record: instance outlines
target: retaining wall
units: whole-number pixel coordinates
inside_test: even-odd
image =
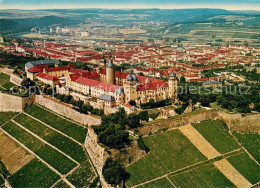
[[[84,125],[97,125],[101,124],[101,119],[97,117],[89,115],[82,114],[75,110],[71,107],[68,105],[61,103],[61,102],[46,96],[40,95],[36,95],[36,99],[35,102],[59,114],[67,117],[71,119]]]

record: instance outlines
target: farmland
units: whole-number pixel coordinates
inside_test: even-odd
[[[26,109],[25,112],[47,124],[69,136],[82,143],[84,143],[85,137],[86,137],[87,129],[84,127],[74,123],[66,120],[66,119],[61,118],[58,116],[46,110],[41,107],[35,105]]]
[[[3,90],[1,91],[6,90],[8,90],[13,87],[16,86],[16,85],[10,82],[10,76],[6,74],[2,73],[0,73],[0,91]]]
[[[33,154],[34,158],[13,174],[8,177],[8,180],[13,187],[48,187],[52,186],[57,187],[64,187],[75,186],[86,187],[90,185],[96,176],[95,171],[82,144],[76,140],[77,136],[73,138],[57,129],[57,127],[65,132],[81,130],[81,133],[77,135],[86,136],[86,128],[67,119],[57,115],[40,107],[34,107],[27,109],[30,113],[33,108],[38,109],[38,112],[45,113],[46,119],[53,119],[47,122],[56,122],[56,125],[43,123],[35,117],[31,116],[26,113],[6,113],[2,112],[0,113],[1,121],[1,130],[17,143],[28,151]],[[65,131],[62,126],[66,127],[66,131]]]
[[[241,147],[241,143],[238,142],[228,130],[223,122],[219,121],[205,121],[201,123],[192,125],[197,133],[194,135],[200,134],[204,141],[215,149],[218,155],[208,158],[204,153],[210,152],[197,147],[196,142],[203,144],[203,141],[198,142],[199,137],[197,138],[192,138],[186,137],[182,131],[184,129],[177,129],[151,135],[143,138],[146,145],[150,148],[150,152],[144,157],[127,167],[127,171],[131,174],[130,179],[126,182],[127,186],[146,187],[221,187],[235,187],[239,185],[237,177],[231,174],[231,175],[225,170],[230,168],[234,173],[242,177],[243,181],[251,185],[251,186],[259,182],[260,182],[260,167],[253,159],[249,157],[248,153]],[[258,142],[253,137],[243,138],[244,141],[250,142],[255,141],[255,144],[250,148],[248,150],[255,148]],[[228,167],[223,167],[217,163],[221,161],[227,163]],[[260,155],[255,152],[253,156],[257,157]]]

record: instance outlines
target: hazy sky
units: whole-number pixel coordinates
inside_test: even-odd
[[[0,0],[0,9],[32,9],[55,8],[161,8],[168,9],[189,8],[220,8],[232,10],[260,10],[260,0]]]

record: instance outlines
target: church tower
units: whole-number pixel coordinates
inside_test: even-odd
[[[169,98],[173,98],[174,99],[176,98],[177,84],[178,82],[176,74],[173,72],[171,73],[170,73],[168,82],[169,88]]]
[[[111,59],[110,58],[108,65],[106,67],[106,82],[109,84],[115,84],[115,74],[114,65]]]

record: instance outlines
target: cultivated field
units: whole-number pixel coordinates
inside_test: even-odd
[[[150,149],[150,152],[144,157],[126,168],[131,175],[130,178],[126,183],[128,187],[234,187],[242,185],[247,185],[252,186],[260,182],[260,166],[252,156],[250,151],[255,149],[258,150],[259,143],[259,135],[251,135],[247,138],[245,134],[232,133],[241,140],[243,139],[245,145],[250,153],[247,153],[234,136],[228,130],[223,122],[219,121],[205,121],[201,123],[193,125],[188,125],[179,129],[172,130],[142,138]],[[252,152],[254,157],[259,159],[259,152]],[[256,136],[258,140],[255,142]]]
[[[6,74],[2,73],[0,73],[0,91],[3,90],[8,90],[13,87],[16,85],[12,83],[10,81],[10,76]]]
[[[73,186],[78,187],[88,187],[96,177],[96,173],[91,163],[83,146],[83,137],[86,136],[87,129],[79,124],[75,123],[70,120],[60,116],[39,106],[32,106],[25,111],[31,114],[24,113],[0,113],[1,130],[6,137],[14,143],[17,148],[9,147],[10,150],[14,150],[23,149],[23,152],[19,152],[20,156],[25,156],[25,154],[31,156],[30,160],[21,166],[13,173],[7,178],[13,187],[48,187],[52,186],[57,187],[69,187]],[[34,114],[41,113],[42,120],[37,119],[37,115]],[[82,131],[78,133],[77,131]]]

